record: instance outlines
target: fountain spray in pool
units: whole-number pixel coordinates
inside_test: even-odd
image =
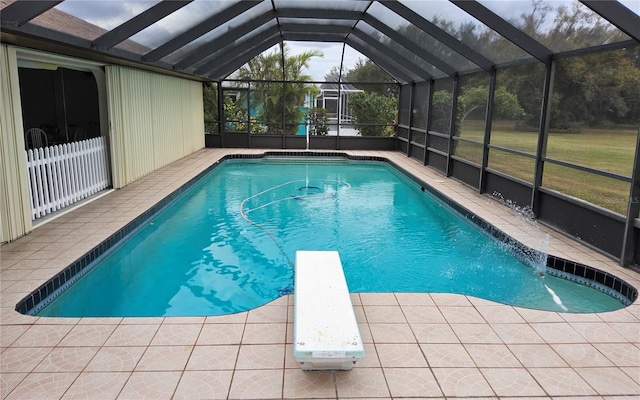
[[[503,205],[514,211],[518,221],[517,226],[521,227],[528,237],[525,243],[527,247],[518,249],[525,258],[524,262],[529,265],[543,278],[546,273],[547,255],[548,251],[550,236],[539,227],[532,209],[528,206],[523,207],[519,206],[511,200],[504,198],[499,192],[494,192],[492,196]],[[513,243],[507,243],[507,246],[517,246],[518,242],[514,240]]]
[[[504,205],[515,211],[521,226],[525,226],[531,242],[534,245],[524,252],[527,259],[527,264],[534,268],[535,272],[540,276],[542,285],[551,296],[554,302],[564,311],[568,311],[568,309],[563,303],[559,296],[547,285],[544,279],[547,271],[548,246],[549,246],[550,235],[544,232],[539,228],[532,210],[529,206],[523,207],[517,206],[513,201],[504,199],[500,193],[494,192],[493,196],[498,199]]]

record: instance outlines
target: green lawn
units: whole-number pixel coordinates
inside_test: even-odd
[[[579,133],[550,133],[547,145],[547,157],[614,173],[630,177],[632,172],[637,128],[628,127],[616,129],[584,129]],[[542,186],[573,196],[622,214],[626,214],[629,184],[627,183],[574,169],[546,163]],[[535,154],[537,143],[537,132],[520,132],[516,130],[513,121],[499,121],[492,124],[491,144],[528,153]],[[489,154],[489,167],[530,182],[533,180],[534,162],[528,158],[492,149]],[[484,123],[477,121],[465,121],[462,131],[461,137],[482,142],[484,127]],[[481,158],[481,147],[459,143],[455,155],[476,162]]]

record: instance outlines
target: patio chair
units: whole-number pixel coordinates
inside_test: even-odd
[[[25,144],[27,149],[34,149],[48,146],[48,140],[47,135],[43,129],[37,128],[32,128],[26,131],[25,138]]]

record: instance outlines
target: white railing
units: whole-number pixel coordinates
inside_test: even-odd
[[[110,181],[105,142],[104,137],[100,137],[82,141],[35,149],[26,151],[28,177],[29,181],[32,219],[36,219],[75,203],[110,186]]]

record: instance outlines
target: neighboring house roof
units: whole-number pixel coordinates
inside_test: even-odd
[[[322,92],[329,91],[336,91],[340,90],[342,92],[360,92],[364,90],[359,89],[353,85],[348,83],[342,83],[339,87],[336,77],[331,76],[327,78],[328,82],[323,83],[320,85],[320,89]]]
[[[94,40],[106,33],[107,30],[55,8],[51,9],[31,20],[30,23],[45,28],[64,33],[73,36],[89,40]],[[126,40],[119,44],[118,48],[138,54],[145,54],[152,49],[131,40]],[[4,8],[16,0],[0,0],[0,6]]]

